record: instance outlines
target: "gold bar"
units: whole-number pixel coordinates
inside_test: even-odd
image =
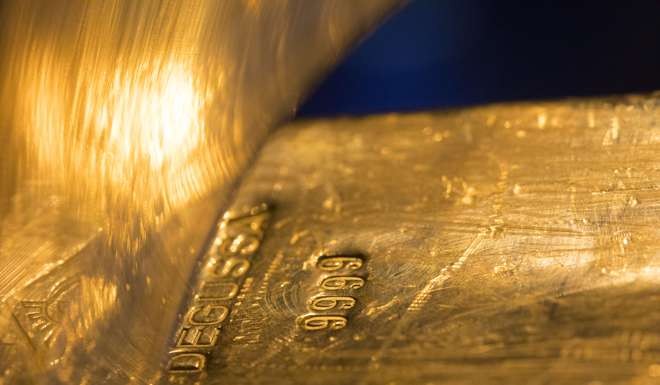
[[[469,383],[656,384],[660,354],[660,275],[658,213],[660,129],[657,124],[658,104],[655,96],[496,105],[466,110],[300,122],[282,129],[268,142],[242,183],[230,208],[239,213],[263,202],[270,206],[269,221],[255,255],[249,255],[250,269],[239,272],[244,280],[226,319],[216,326],[220,336],[208,353],[190,349],[208,358],[205,367],[183,373],[170,370],[170,378],[203,379],[202,383],[424,384],[433,383],[460,384]],[[210,248],[205,261],[212,267],[236,258],[236,250],[219,253]],[[219,245],[236,240],[244,233],[229,238],[218,231]],[[199,280],[213,279],[217,276],[203,268]]]
[[[288,0],[284,1],[84,0],[9,0],[0,3],[0,259],[0,384],[45,383],[97,384],[152,383],[161,378],[177,316],[187,295],[204,242],[239,178],[272,127],[291,115],[310,87],[359,39],[399,3],[393,0],[327,1]]]
[[[391,1],[330,2],[34,1],[2,3],[0,128],[0,318],[0,384],[159,384],[467,384],[657,384],[660,372],[660,280],[657,152],[660,148],[657,95],[496,105],[462,110],[295,122],[266,137],[270,128],[291,112],[309,86],[354,40],[393,6]]]
[[[93,239],[64,264],[12,296],[16,301],[4,315],[15,342],[29,356],[53,361],[42,370],[64,382],[89,381],[203,384],[282,383],[345,384],[407,383],[563,383],[652,384],[658,380],[660,263],[657,205],[658,185],[656,154],[660,146],[656,95],[497,105],[464,110],[297,122],[280,129],[270,138],[232,196],[227,212],[210,226],[207,205],[188,205],[186,211],[164,225],[135,256],[141,269],[122,286],[100,261],[112,259],[105,243]],[[199,261],[191,276],[178,271],[184,261]],[[66,321],[46,323],[44,315],[58,314]]]

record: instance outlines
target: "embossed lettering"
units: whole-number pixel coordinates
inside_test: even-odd
[[[188,322],[192,325],[198,326],[205,325],[213,325],[221,323],[227,316],[229,312],[228,308],[225,306],[207,304],[209,305],[197,305],[191,307],[188,313]]]
[[[334,291],[334,290],[351,289],[358,289],[364,286],[365,282],[363,278],[359,277],[347,276],[335,276],[325,278],[321,283],[321,287],[322,289]]]
[[[309,307],[311,311],[324,311],[334,309],[346,310],[354,307],[356,303],[356,299],[352,297],[342,296],[328,296],[324,297],[317,297],[311,300]]]
[[[321,256],[317,262],[317,267],[322,270],[327,271],[335,271],[340,269],[345,268],[352,270],[357,270],[361,268],[363,264],[363,260],[359,257],[349,256]]]
[[[249,258],[253,258],[259,247],[264,234],[264,228],[269,217],[266,205],[260,205],[250,209],[246,216],[233,217],[227,214],[220,225],[213,244],[206,254],[206,262],[200,273],[201,278],[196,288],[195,293],[178,330],[175,344],[170,351],[172,357],[168,366],[170,373],[200,372],[205,368],[207,356],[218,343],[222,326],[229,316],[231,307],[241,288],[245,287],[246,277],[251,265]]]
[[[198,294],[196,295],[195,299],[200,300],[226,300],[234,298],[238,293],[239,287],[236,283],[230,282],[210,282],[206,281],[202,283],[202,284]]]
[[[216,345],[219,334],[219,330],[215,327],[201,326],[193,326],[195,327],[182,328],[176,344],[176,348],[211,348]]]
[[[250,267],[250,262],[246,259],[231,257],[220,267],[216,268],[216,273],[222,277],[226,277],[230,276],[237,278],[247,273]]]
[[[347,320],[345,317],[336,315],[319,315],[311,314],[309,315],[303,316],[301,320],[303,328],[310,331],[327,330],[339,330],[344,328],[347,324]]]
[[[216,255],[235,256],[248,256],[254,253],[260,247],[260,237],[249,234],[239,234],[232,238],[227,238],[223,240],[216,251]]]
[[[203,354],[195,353],[184,353],[173,356],[170,360],[167,367],[169,372],[180,373],[191,373],[200,372],[204,367],[206,362],[206,358]]]

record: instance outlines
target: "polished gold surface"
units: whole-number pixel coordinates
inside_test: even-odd
[[[173,382],[229,383],[362,384],[657,384],[660,380],[660,279],[657,153],[660,149],[659,105],[655,96],[500,105],[468,110],[301,122],[282,129],[267,144],[242,183],[229,209],[242,220],[241,232],[227,232],[227,217],[223,220],[209,248],[171,343],[170,358],[179,364],[168,371]],[[201,302],[199,287],[218,281],[225,285]],[[257,209],[262,201],[270,206],[267,223]],[[241,285],[235,296],[229,287],[240,275]],[[196,319],[210,323],[193,329],[188,321]],[[219,329],[211,349],[201,346]]]
[[[19,1],[2,3],[0,202],[0,384],[489,384],[648,385],[660,383],[660,180],[656,155],[660,149],[658,95],[487,106],[473,109],[292,123],[273,133],[254,157],[269,130],[293,109],[308,87],[356,38],[392,7],[390,2],[298,1],[103,1]]]
[[[93,0],[13,0],[0,2],[0,269],[0,383],[97,383],[158,382],[174,325],[203,244],[237,180],[271,128],[291,114],[310,87],[345,53],[355,40],[373,27],[397,2],[385,0],[307,2],[303,0],[273,1]]]
[[[6,376],[16,375],[14,367],[42,368],[40,382],[53,383],[304,384],[656,384],[660,378],[660,274],[656,153],[660,145],[657,96],[487,106],[475,109],[294,123],[275,132],[245,175],[225,214],[203,230],[183,220],[168,222],[141,253],[144,275],[122,287],[107,278],[106,265],[97,266],[107,245],[92,241],[61,265],[15,293],[4,315]],[[184,287],[177,284],[171,271],[181,266],[175,258],[200,261]],[[204,207],[188,206],[189,215],[200,220],[209,216]],[[203,239],[205,246],[193,249],[182,248]],[[71,333],[83,339],[68,340]]]
[[[350,6],[341,2],[269,1],[59,1],[31,0],[5,2],[2,15],[2,116],[2,135],[11,154],[3,162],[3,192],[23,189],[25,184],[40,184],[40,192],[50,190],[73,202],[82,211],[107,225],[110,238],[125,249],[135,253],[149,230],[165,220],[171,212],[221,186],[230,185],[260,143],[267,130],[293,110],[310,85],[363,33],[395,3],[390,0],[362,1]]]

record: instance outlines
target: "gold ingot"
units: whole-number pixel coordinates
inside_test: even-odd
[[[290,110],[310,83],[361,30],[379,18],[390,6],[388,1],[352,3],[264,2],[87,2],[56,4],[33,1],[6,5],[3,12],[2,135],[7,150],[0,153],[0,383],[332,384],[500,384],[657,384],[660,346],[660,220],[655,207],[660,194],[655,157],[660,149],[657,95],[488,106],[463,110],[297,122],[281,128],[267,139],[249,168],[245,168],[270,128]]]

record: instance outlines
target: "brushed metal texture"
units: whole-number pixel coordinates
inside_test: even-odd
[[[237,180],[270,129],[293,112],[308,88],[332,66],[361,35],[368,31],[397,3],[389,0],[345,1],[240,1],[120,0],[102,1],[19,0],[1,2],[0,17],[0,262],[0,382],[8,384],[33,383],[152,383],[158,377],[181,300],[185,294],[202,245]]]
[[[234,383],[341,384],[656,384],[659,378],[660,326],[660,280],[657,152],[660,148],[657,97],[651,96],[496,105],[464,110],[301,122],[282,129],[269,141],[244,179],[231,208],[237,212],[264,201],[273,208],[257,255],[248,257],[252,264],[228,319],[220,325],[220,337],[203,372],[175,376],[210,384]],[[337,270],[322,270],[319,258],[356,255],[363,259],[355,269],[336,261]],[[235,254],[210,251],[206,258],[214,264],[225,263]],[[203,269],[200,279],[214,279]],[[318,298],[328,298],[319,310]]]

